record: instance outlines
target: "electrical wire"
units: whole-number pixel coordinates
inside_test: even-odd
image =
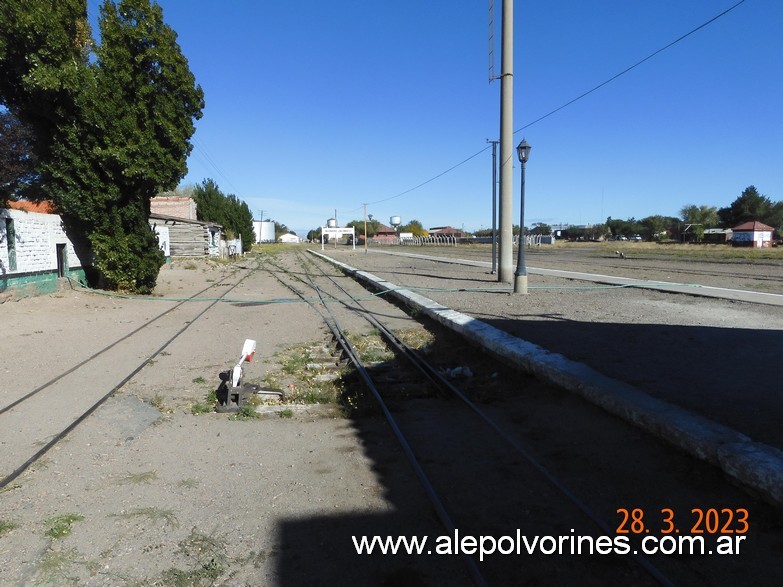
[[[745,2],[747,0],[739,0],[737,3],[671,42],[650,54],[636,63],[562,105],[546,114],[519,128],[512,134],[516,134],[568,107],[643,64],[665,50],[675,45],[724,16]],[[376,204],[395,199],[414,191],[451,172],[490,148],[488,146],[446,170],[411,188],[392,196],[370,203]]]

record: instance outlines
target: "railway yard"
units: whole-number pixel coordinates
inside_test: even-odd
[[[528,251],[530,294],[515,297],[490,272],[488,247],[314,248],[265,247],[233,263],[178,260],[162,268],[155,296],[147,299],[106,295],[73,286],[49,296],[8,300],[0,305],[3,336],[0,370],[0,585],[167,585],[286,586],[315,585],[690,585],[783,584],[783,495],[775,482],[780,479],[783,321],[783,260],[706,259],[638,253],[630,246],[622,259],[606,248],[585,247]],[[284,391],[286,399],[229,413],[213,411],[218,373],[234,366],[245,338],[258,341],[255,356],[245,367],[245,381]],[[428,309],[398,301],[411,293],[488,325],[502,348],[525,340],[529,373],[430,318]],[[429,537],[422,554],[357,554],[356,542],[374,537]],[[693,553],[674,549],[680,538],[700,539],[706,549]],[[644,407],[640,413],[616,405],[615,393]],[[351,275],[333,262],[373,274]],[[748,465],[745,448],[762,457]],[[645,554],[645,540],[663,552]],[[494,552],[470,552],[478,543]]]

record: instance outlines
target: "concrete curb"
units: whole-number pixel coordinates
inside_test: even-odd
[[[585,365],[504,332],[479,320],[451,309],[412,291],[401,289],[397,285],[316,252],[310,252],[337,266],[347,273],[379,290],[390,290],[388,294],[444,325],[508,363],[534,375],[541,380],[574,393],[679,448],[688,454],[719,467],[726,475],[750,489],[779,509],[783,509],[783,451],[757,442],[738,432],[680,407],[650,396],[632,386],[604,375]]]

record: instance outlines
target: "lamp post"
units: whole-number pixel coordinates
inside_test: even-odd
[[[519,160],[521,164],[521,193],[520,216],[520,227],[517,266],[514,277],[514,294],[528,294],[528,282],[525,257],[525,233],[524,220],[525,198],[525,173],[526,163],[529,157],[531,147],[524,138],[517,147],[517,152]]]

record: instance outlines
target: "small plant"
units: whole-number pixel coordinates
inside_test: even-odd
[[[84,520],[84,516],[77,514],[64,514],[64,515],[52,517],[46,520],[45,523],[48,527],[45,535],[55,539],[67,537],[71,532],[71,526],[74,522]]]
[[[164,398],[160,394],[156,394],[150,401],[150,404],[161,412],[164,413],[168,411]]]
[[[214,409],[217,401],[216,391],[212,389],[206,397],[205,402],[194,403],[191,407],[191,414],[196,415],[207,413],[211,413]]]
[[[244,406],[239,408],[238,412],[229,417],[229,420],[236,421],[245,421],[260,418],[260,414],[255,411],[252,407]]]
[[[0,520],[0,536],[1,536],[13,530],[13,529],[17,528],[17,524],[9,521],[4,520]]]
[[[289,409],[285,409],[281,411],[278,414],[280,418],[282,418],[289,419],[293,417],[294,413],[293,410]]]
[[[188,262],[182,267],[186,270],[195,270],[197,269],[197,265],[196,264],[192,262]]]
[[[35,582],[36,585],[44,585],[48,584],[59,585],[75,585],[79,582],[77,578],[68,576],[71,569],[78,561],[79,557],[78,551],[74,549],[60,551],[50,551],[45,553],[41,560],[38,572],[38,577]]]
[[[163,521],[166,526],[175,527],[179,525],[175,515],[172,511],[153,507],[148,507],[146,508],[139,508],[120,514],[114,514],[113,517],[125,518],[126,519],[138,517],[144,517],[153,521]]]
[[[193,383],[198,384],[203,384],[207,383],[207,380],[202,376],[198,376],[192,380]]]
[[[188,478],[180,480],[177,484],[178,487],[187,488],[196,488],[199,484],[199,480],[195,479]]]
[[[129,475],[117,481],[117,484],[137,484],[148,483],[152,481],[157,479],[157,475],[156,471],[148,471]]]

